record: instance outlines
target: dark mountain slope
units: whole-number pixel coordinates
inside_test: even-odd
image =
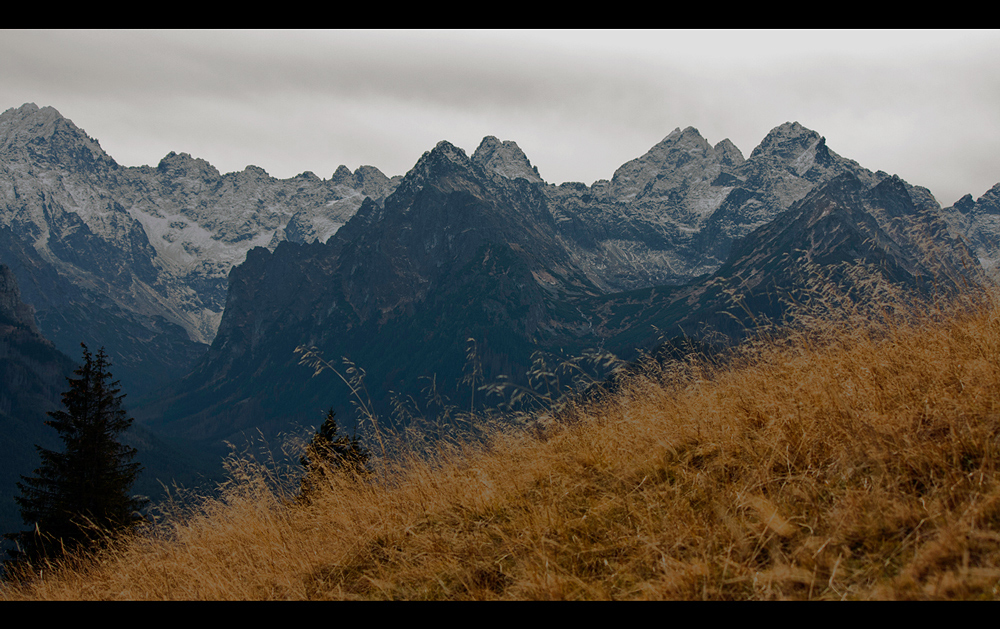
[[[39,334],[32,309],[21,300],[19,287],[12,271],[6,265],[0,265],[0,434],[4,435],[0,441],[0,532],[12,532],[23,526],[13,498],[17,493],[16,483],[22,474],[30,474],[39,463],[34,444],[50,448],[58,447],[59,441],[55,432],[44,425],[46,412],[58,409],[63,388],[74,367],[73,362]]]
[[[34,318],[33,308],[22,301],[19,287],[13,271],[4,265],[0,265],[0,434],[4,435],[0,441],[0,534],[23,529],[19,509],[13,499],[19,492],[16,485],[22,475],[29,476],[40,464],[35,445],[60,452],[65,446],[55,430],[46,425],[48,412],[62,409],[62,395],[67,389],[67,381],[76,367],[75,361],[55,348],[54,344],[40,334]],[[210,456],[193,444],[181,444],[153,433],[146,426],[134,425],[121,439],[139,451],[137,459],[145,468],[132,489],[138,495],[159,496],[164,485],[171,486],[175,481],[190,488],[211,480],[217,469],[215,453]],[[132,398],[126,389],[126,410]],[[112,364],[112,373],[116,375],[121,371]]]
[[[384,417],[389,409],[388,390],[410,396],[436,377],[449,382],[463,371],[467,339],[476,338],[487,377],[524,370],[530,363],[530,353],[537,343],[561,336],[553,331],[583,326],[582,315],[562,303],[569,296],[599,294],[555,237],[554,223],[537,185],[524,178],[511,179],[476,163],[490,160],[468,156],[444,141],[423,156],[382,206],[366,201],[347,225],[326,243],[301,247],[282,244],[271,254],[259,249],[231,273],[228,307],[213,346],[194,374],[173,390],[171,401],[157,407],[157,424],[178,434],[201,439],[233,438],[245,429],[262,426],[271,433],[294,422],[313,424],[322,408],[333,404],[347,411],[350,399],[334,375],[326,372],[323,380],[311,380],[311,370],[297,365],[296,346],[315,346],[331,361],[346,355],[367,371],[369,388],[378,392],[375,409]]]
[[[351,391],[330,371],[314,379],[310,370],[297,364],[296,347],[311,346],[335,365],[344,356],[366,371],[366,390],[378,416],[389,417],[393,397],[420,402],[432,382],[462,408],[470,402],[468,349],[473,342],[485,383],[506,377],[523,384],[534,350],[549,350],[571,356],[600,346],[628,359],[664,338],[680,336],[737,340],[761,321],[781,321],[790,299],[801,299],[817,269],[829,274],[833,282],[849,280],[837,270],[843,264],[868,264],[890,283],[917,291],[940,286],[940,276],[960,282],[967,250],[949,235],[937,211],[916,206],[904,181],[887,176],[871,188],[849,171],[817,187],[776,219],[735,242],[728,260],[713,274],[686,286],[665,286],[603,296],[557,237],[540,186],[525,177],[512,180],[482,167],[449,144],[443,142],[419,161],[382,207],[366,201],[352,220],[326,244],[280,246],[273,254],[257,249],[231,274],[229,303],[216,342],[197,370],[158,411],[158,425],[171,433],[209,441],[231,438],[258,426],[271,435],[297,422],[309,426],[329,404],[350,415]]]

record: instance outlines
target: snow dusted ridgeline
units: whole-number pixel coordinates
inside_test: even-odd
[[[304,377],[293,349],[306,344],[326,356],[347,356],[367,370],[370,396],[379,416],[390,417],[392,395],[417,400],[425,377],[450,385],[460,380],[469,338],[474,338],[486,382],[524,377],[538,348],[573,355],[598,346],[622,356],[655,342],[655,329],[696,335],[717,332],[738,338],[753,325],[734,304],[745,298],[755,312],[780,321],[784,302],[779,297],[801,288],[802,259],[824,264],[858,261],[881,265],[890,281],[913,287],[930,274],[920,242],[932,241],[936,251],[956,254],[933,261],[950,265],[962,252],[918,206],[929,198],[898,178],[868,171],[828,150],[821,136],[793,122],[775,128],[748,160],[727,140],[712,146],[693,128],[675,130],[645,155],[620,167],[611,179],[585,184],[546,185],[515,143],[487,136],[472,156],[445,140],[423,155],[381,206],[367,200],[328,243],[254,250],[232,271],[227,306],[212,347],[176,392],[172,407],[155,419],[161,428],[192,439],[227,440],[247,429],[284,430],[284,421],[310,421],[331,391]],[[472,398],[452,401],[463,408]]]
[[[280,241],[308,242],[327,239],[349,219],[367,196],[381,203],[396,183],[368,165],[351,172],[343,165],[326,181],[309,172],[287,180],[275,179],[256,166],[223,175],[208,163],[185,154],[169,153],[157,166],[123,167],[105,153],[98,143],[52,107],[39,108],[31,103],[0,113],[0,238],[9,243],[0,256],[19,276],[25,298],[35,306],[42,331],[64,351],[74,356],[82,339],[96,346],[104,345],[120,367],[178,352],[186,362],[214,338],[225,303],[228,273],[255,245],[273,249]],[[78,319],[94,316],[106,319],[99,324]],[[69,305],[88,313],[66,314]],[[146,346],[146,351],[127,346],[131,343]]]
[[[719,269],[729,254],[734,242],[770,222],[818,186],[848,172],[869,188],[890,176],[886,172],[872,172],[830,150],[822,136],[795,121],[773,128],[746,160],[738,148],[727,138],[712,146],[692,127],[675,129],[644,155],[621,166],[610,180],[600,180],[589,186],[579,183],[546,186],[544,190],[563,237],[573,245],[589,277],[609,292],[660,284],[679,284]],[[903,183],[918,207],[938,211],[939,206],[927,189]]]
[[[135,197],[129,209],[131,215],[143,225],[164,271],[191,289],[193,324],[205,343],[214,338],[225,305],[227,277],[230,269],[245,260],[248,250],[260,246],[272,250],[283,240],[301,243],[319,241],[324,242],[353,215],[367,196],[382,203],[395,184],[374,167],[364,166],[352,173],[343,165],[327,181],[310,172],[285,180],[274,179],[257,166],[248,166],[244,171],[222,175],[208,163],[184,153],[169,153],[156,168],[142,167],[135,169],[149,193]]]
[[[367,165],[352,172],[343,165],[327,180],[308,172],[280,181],[256,166],[223,175],[206,161],[172,151],[155,166],[123,167],[106,154],[97,142],[54,109],[27,104],[0,114],[0,260],[16,273],[26,302],[35,306],[40,330],[64,352],[75,356],[80,340],[96,347],[104,345],[123,371],[156,370],[146,381],[181,375],[217,336],[227,298],[229,274],[255,246],[274,252],[280,242],[323,243],[338,233],[373,239],[368,227],[387,219],[419,193],[432,169],[452,173],[474,199],[495,208],[464,227],[483,233],[502,215],[519,225],[513,233],[502,229],[502,243],[534,232],[533,253],[553,264],[537,277],[563,277],[555,284],[538,279],[543,289],[589,287],[605,293],[669,284],[682,284],[721,268],[736,241],[770,222],[817,187],[843,174],[851,174],[867,189],[890,177],[884,172],[873,173],[829,150],[823,137],[793,121],[774,128],[747,159],[728,139],[711,146],[695,128],[675,129],[644,155],[621,166],[608,181],[547,185],[516,143],[486,136],[471,158],[446,142],[417,162],[404,184]],[[965,199],[948,215],[955,233],[980,238],[977,254],[985,264],[1000,257],[990,246],[998,232],[989,193],[977,204]],[[442,265],[463,215],[442,216],[427,199],[427,225],[421,225],[420,268]],[[941,210],[928,190],[901,182],[918,209]],[[413,299],[385,293],[387,305]],[[452,180],[431,178],[445,191]],[[369,259],[357,259],[358,268],[372,266]],[[370,282],[357,290],[374,290]],[[388,271],[399,265],[386,260]]]
[[[794,123],[775,128],[764,142],[775,148],[756,152],[749,161],[728,138],[713,146],[693,127],[675,129],[644,155],[621,166],[610,180],[600,180],[589,186],[575,182],[545,188],[557,220],[568,238],[576,242],[591,276],[610,290],[625,290],[655,284],[679,284],[719,268],[733,241],[767,222],[801,197],[789,194],[773,195],[770,190],[780,186],[783,178],[801,178],[797,172],[781,167],[782,163],[808,160],[820,136]],[[763,160],[768,162],[769,177],[752,177]],[[814,183],[803,184],[803,195]]]

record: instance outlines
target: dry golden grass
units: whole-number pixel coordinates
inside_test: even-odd
[[[338,477],[308,505],[291,505],[272,489],[261,469],[245,462],[222,498],[162,524],[154,534],[134,539],[72,568],[48,567],[40,578],[1,587],[0,599],[856,599],[997,598],[1000,585],[1000,484],[997,475],[1000,428],[1000,305],[992,297],[947,307],[914,306],[883,317],[857,312],[802,320],[809,325],[784,337],[751,343],[723,366],[694,360],[646,370],[610,399],[566,412],[566,419],[541,431],[498,430],[486,445],[444,445],[435,460],[414,458],[380,469],[371,483]]]

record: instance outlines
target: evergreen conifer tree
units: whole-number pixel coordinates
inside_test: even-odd
[[[71,549],[85,548],[104,535],[131,529],[141,520],[136,514],[148,501],[131,496],[130,490],[142,466],[133,460],[137,451],[118,442],[118,436],[130,427],[133,420],[122,407],[123,394],[109,370],[110,363],[102,347],[94,357],[83,344],[84,364],[73,372],[77,377],[68,378],[69,389],[61,396],[65,409],[48,413],[51,419],[45,422],[57,431],[65,445],[63,453],[36,446],[42,463],[32,477],[21,476],[23,482],[16,483],[22,494],[15,499],[21,509],[21,517],[30,530],[4,535],[17,542],[18,550],[8,552],[12,559],[32,561],[41,558],[54,558]]]
[[[328,411],[324,421],[307,447],[305,454],[298,459],[305,469],[305,473],[300,483],[300,499],[308,501],[309,495],[315,491],[326,474],[343,471],[357,475],[367,474],[367,463],[370,457],[370,451],[362,446],[356,434],[350,438],[345,435],[337,436],[338,429],[335,419],[335,413],[331,407]]]

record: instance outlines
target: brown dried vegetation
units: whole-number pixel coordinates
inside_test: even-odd
[[[43,569],[41,577],[1,586],[1,599],[858,599],[997,598],[1000,585],[1000,302],[989,292],[941,306],[895,298],[861,310],[818,298],[784,333],[748,342],[722,365],[696,359],[650,366],[613,397],[562,412],[574,420],[531,430],[498,429],[484,445],[442,444],[437,455],[382,465],[373,477],[361,481],[339,474],[308,505],[294,504],[274,490],[263,469],[245,460],[221,499],[206,501],[192,513],[167,519],[151,533],[122,543],[90,560]]]

